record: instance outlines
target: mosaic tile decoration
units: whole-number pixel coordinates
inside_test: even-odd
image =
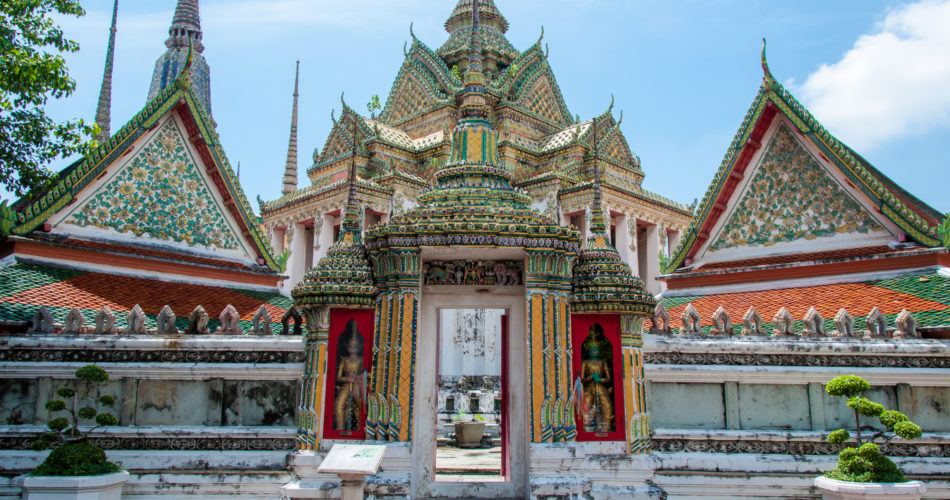
[[[754,306],[764,320],[769,320],[780,307],[787,308],[795,320],[793,326],[794,332],[801,332],[805,327],[803,319],[810,307],[814,306],[824,319],[825,331],[836,331],[834,316],[840,308],[845,308],[855,319],[855,330],[865,329],[866,315],[875,307],[879,308],[889,326],[894,326],[897,315],[905,308],[914,315],[918,328],[925,327],[950,325],[950,278],[932,273],[870,281],[762,291],[666,298],[660,301],[667,310],[676,327],[681,326],[679,319],[688,303],[692,303],[701,317],[701,330],[707,335],[712,325],[712,315],[719,306],[723,306],[735,322],[732,326],[734,333],[739,334],[743,326],[741,319],[750,306]],[[763,332],[772,332],[772,323],[763,321]]]
[[[94,324],[96,315],[106,305],[115,313],[117,328],[126,327],[126,313],[138,303],[146,315],[146,328],[156,328],[155,318],[165,304],[169,305],[176,314],[176,325],[181,331],[188,328],[188,316],[197,305],[202,305],[210,317],[209,328],[213,331],[220,323],[218,315],[229,304],[233,305],[239,314],[239,324],[245,332],[251,329],[253,316],[263,304],[272,318],[271,329],[275,332],[282,330],[279,321],[292,305],[292,300],[277,293],[230,289],[216,286],[182,283],[75,270],[20,262],[0,270],[0,321],[28,322],[40,306],[48,307],[55,322],[62,323],[71,308],[79,308],[85,319],[85,325]]]
[[[88,201],[66,219],[68,223],[83,227],[93,226],[141,236],[147,234],[154,238],[223,249],[239,249],[238,238],[215,201],[211,188],[207,185],[187,147],[187,143],[174,120],[167,120],[156,135],[140,149],[131,162],[89,197]]]
[[[741,200],[710,249],[715,250],[753,245],[771,246],[777,243],[831,236],[840,233],[865,233],[885,230],[845,190],[835,182],[813,156],[799,144],[788,127],[782,124],[768,145],[764,156],[754,176],[750,181]]]

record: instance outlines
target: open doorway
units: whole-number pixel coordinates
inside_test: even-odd
[[[506,406],[507,358],[507,315],[505,309],[439,308],[438,377],[435,482],[505,482],[508,471]]]

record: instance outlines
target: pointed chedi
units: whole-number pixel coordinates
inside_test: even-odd
[[[117,16],[118,0],[114,1],[113,11],[103,77],[99,97],[95,119],[96,124],[100,127],[100,131],[96,138],[99,143],[102,143],[109,139],[110,135],[111,113],[111,96],[115,41],[117,21]]]
[[[200,102],[207,113],[211,116],[210,81],[210,68],[201,53],[204,49],[200,24],[198,0],[178,0],[169,32],[169,37],[165,43],[167,50],[156,61],[148,96],[149,101],[166,88],[174,84],[175,79],[186,65],[189,51],[193,51],[193,60],[190,65],[190,81]]]
[[[298,60],[296,64],[296,71],[292,111],[290,134],[284,175],[283,180],[282,194],[286,195],[296,191],[298,180],[298,164],[297,155],[298,151],[297,140],[299,81],[299,71],[300,61]]]

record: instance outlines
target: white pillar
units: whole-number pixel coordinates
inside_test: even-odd
[[[276,258],[282,253],[284,249],[284,245],[285,229],[274,227],[271,233],[271,246],[274,251],[274,258]]]
[[[315,240],[316,240],[314,256],[314,263],[316,263],[325,256],[328,250],[333,243],[334,226],[336,222],[336,217],[326,214],[316,214],[315,221],[318,219],[322,221],[319,232],[315,231]]]
[[[634,271],[636,275],[636,264],[635,260],[631,259],[630,230],[628,222],[630,215],[622,215],[616,218],[616,223],[615,230],[616,240],[613,245],[620,255],[622,261],[628,264]]]
[[[659,274],[659,257],[660,246],[659,229],[657,225],[651,225],[646,227],[645,248],[641,249],[645,254],[644,258],[645,271],[642,277],[648,291],[654,294],[659,293],[660,289],[659,284],[655,279]]]
[[[304,224],[298,223],[294,223],[293,237],[286,244],[292,250],[288,260],[286,273],[290,278],[284,282],[284,290],[289,291],[301,281],[305,272],[307,244],[306,237],[306,228]]]

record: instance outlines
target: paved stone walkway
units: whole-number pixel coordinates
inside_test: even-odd
[[[454,447],[441,446],[437,447],[436,460],[437,480],[455,481],[459,482],[491,480],[491,476],[501,479],[500,473],[501,461],[501,446],[483,449],[462,449]],[[474,478],[467,478],[473,475],[477,476]]]

